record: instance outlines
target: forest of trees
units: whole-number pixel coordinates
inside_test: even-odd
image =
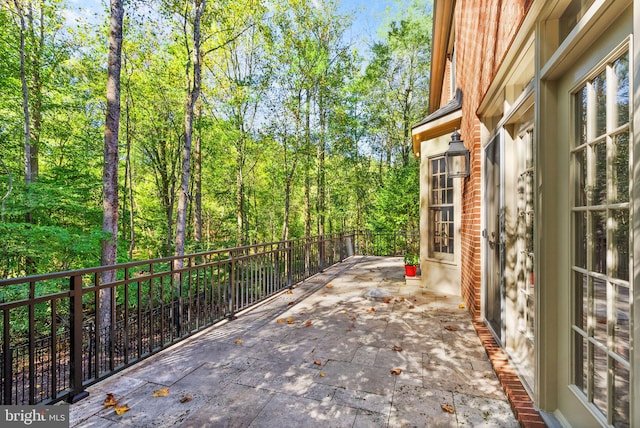
[[[110,51],[114,12],[108,8],[92,19],[68,20],[71,9],[63,0],[0,0],[0,128],[0,278],[95,266],[101,263],[102,244],[111,238],[103,227],[106,170],[117,174],[117,262],[144,259],[354,229],[394,230],[418,227],[418,163],[411,152],[411,126],[427,114],[431,5],[419,0],[391,14],[381,25],[379,39],[369,43],[350,29],[355,15],[342,14],[335,0],[150,0],[110,1],[124,7],[117,105],[108,96],[107,71],[113,72]],[[118,106],[117,150],[108,153],[109,121]]]

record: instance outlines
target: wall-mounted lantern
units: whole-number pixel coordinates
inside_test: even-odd
[[[460,133],[456,129],[451,137],[448,150],[445,152],[446,166],[446,173],[448,178],[467,177],[470,175],[470,151],[464,146],[463,142],[460,138]]]

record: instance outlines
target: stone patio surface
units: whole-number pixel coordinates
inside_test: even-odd
[[[468,310],[460,306],[460,297],[436,293],[406,282],[401,258],[358,256],[339,264],[260,305],[239,315],[237,319],[208,329],[88,389],[90,397],[70,406],[71,427],[279,427],[518,427],[517,422],[474,329]],[[131,409],[121,415],[102,405],[108,393]],[[168,387],[168,396],[153,397],[154,392]]]

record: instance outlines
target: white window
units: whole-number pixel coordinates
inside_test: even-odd
[[[631,318],[629,270],[630,266],[630,205],[630,133],[629,120],[630,90],[629,53],[627,51],[616,56],[586,80],[573,95],[575,132],[572,153],[573,180],[574,184],[572,216],[573,240],[572,268],[573,280],[573,383],[586,402],[600,413],[603,422],[618,427],[628,427],[630,423],[630,332]]]
[[[429,257],[438,259],[453,260],[454,246],[454,192],[453,179],[448,177],[445,170],[445,159],[443,155],[429,159],[431,183],[430,189],[429,212]]]

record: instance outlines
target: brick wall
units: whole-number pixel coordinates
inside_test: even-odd
[[[529,6],[530,0],[470,0],[462,2],[457,2],[454,16],[456,60],[456,82],[463,92],[462,123],[460,131],[465,144],[471,152],[471,176],[464,180],[461,228],[461,244],[462,296],[470,311],[475,316],[479,315],[480,309],[481,263],[481,193],[482,179],[481,172],[482,156],[481,125],[476,113],[477,109],[495,74]],[[443,87],[449,84],[446,73]]]

